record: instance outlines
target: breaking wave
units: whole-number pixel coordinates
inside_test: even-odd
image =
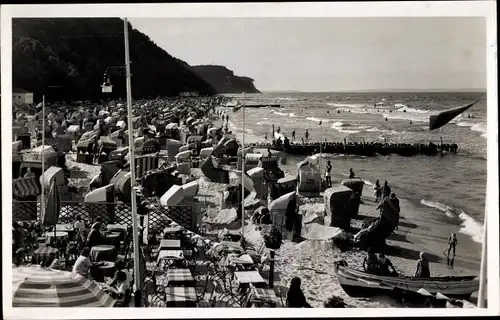
[[[422,198],[421,203],[423,205],[437,209],[445,213],[448,217],[453,218],[459,218],[461,221],[461,226],[460,233],[470,236],[474,241],[478,243],[482,243],[482,239],[483,233],[484,228],[482,224],[478,222],[468,215],[462,210],[458,208],[453,208],[438,202],[428,201]]]

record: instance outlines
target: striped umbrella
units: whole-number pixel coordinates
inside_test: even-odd
[[[12,281],[13,287],[13,307],[113,307],[116,301],[107,294],[95,283],[77,274],[64,271],[49,269],[30,267],[21,267],[17,268],[13,268],[13,277]]]

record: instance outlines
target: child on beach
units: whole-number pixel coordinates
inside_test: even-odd
[[[379,265],[379,261],[376,256],[373,249],[369,248],[367,251],[367,255],[364,260],[363,263],[363,267],[365,272],[372,274],[379,274],[380,269]]]
[[[426,278],[430,278],[430,273],[429,262],[424,252],[420,252],[420,258],[417,262],[417,268],[414,277]]]

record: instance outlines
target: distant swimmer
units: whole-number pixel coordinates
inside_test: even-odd
[[[295,140],[295,130],[293,130],[291,134],[292,136],[292,140]]]
[[[329,114],[329,110],[327,110],[327,114]]]
[[[338,115],[340,112],[340,110],[337,110]]]
[[[412,120],[411,121],[410,119],[409,124],[412,124]]]
[[[385,117],[385,121],[388,121],[388,119],[389,118]]]

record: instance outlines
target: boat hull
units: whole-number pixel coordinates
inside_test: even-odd
[[[361,271],[341,266],[338,266],[336,272],[340,284],[343,289],[349,296],[356,297],[367,297],[380,294],[389,293],[394,293],[403,294],[406,296],[422,297],[417,290],[424,289],[433,295],[440,293],[448,297],[464,299],[470,297],[472,293],[479,289],[479,279],[473,276],[457,277],[416,278],[408,277],[386,277],[368,274]]]

